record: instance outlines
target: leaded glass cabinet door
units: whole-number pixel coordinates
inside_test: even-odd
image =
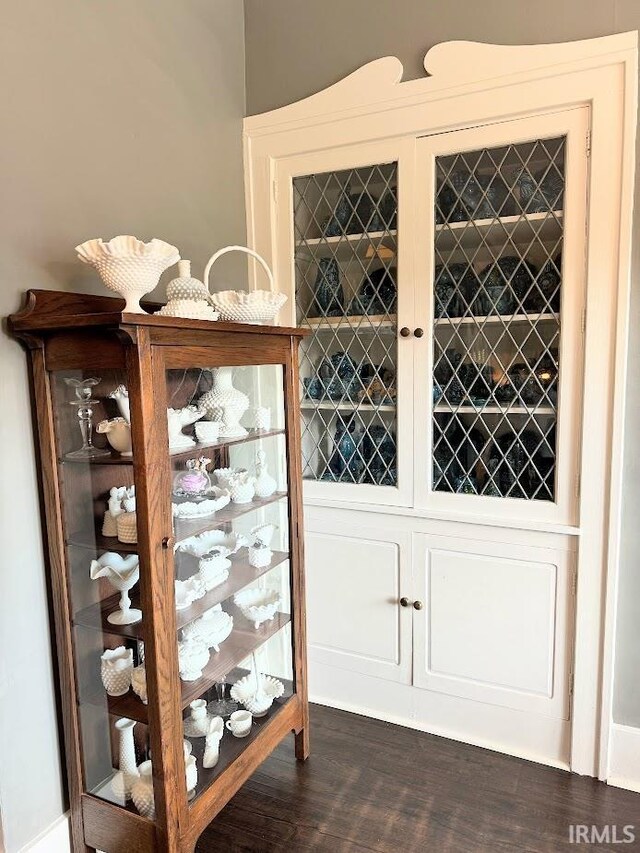
[[[293,301],[291,322],[312,331],[300,346],[300,385],[303,480],[307,497],[409,505],[412,495],[411,422],[411,352],[398,331],[411,325],[412,303],[410,290],[411,240],[404,237],[406,210],[411,198],[414,140],[405,143],[372,147],[365,157],[362,147],[353,155],[333,152],[279,163],[281,181],[290,187],[282,230],[289,240],[282,253],[293,259],[289,283]]]
[[[574,523],[577,492],[578,428],[582,374],[582,326],[586,177],[586,111],[576,111],[428,138],[419,142],[419,158],[424,196],[418,220],[425,236],[424,274],[417,292],[418,310],[431,332],[424,343],[418,342],[416,353],[425,381],[417,386],[416,454],[418,502],[464,512]]]

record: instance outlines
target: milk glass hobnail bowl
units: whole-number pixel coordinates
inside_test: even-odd
[[[178,248],[156,238],[146,243],[130,235],[120,235],[106,243],[100,238],[89,240],[77,246],[76,251],[81,260],[97,269],[106,287],[122,296],[125,300],[124,313],[147,313],[140,307],[140,298],[155,289],[162,273],[180,259]]]
[[[214,254],[206,265],[203,278],[208,290],[210,272],[213,265],[220,257],[229,252],[236,251],[242,252],[254,258],[263,268],[268,278],[270,290],[236,291],[229,290],[211,293],[211,300],[220,313],[221,318],[226,321],[256,324],[267,324],[273,322],[279,310],[287,299],[285,294],[275,292],[274,279],[270,268],[262,256],[247,247],[235,245],[223,248]]]

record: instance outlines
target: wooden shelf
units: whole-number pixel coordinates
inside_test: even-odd
[[[236,519],[244,515],[255,511],[276,502],[287,498],[287,492],[277,492],[268,498],[256,499],[246,504],[239,504],[231,503],[219,510],[215,514],[205,518],[192,520],[184,519],[174,519],[174,530],[176,543],[190,537],[214,529],[218,529],[224,525],[229,525]]]
[[[209,662],[203,670],[202,677],[192,682],[180,681],[181,689],[180,706],[183,711],[193,700],[201,697],[218,681],[225,677],[245,659],[286,626],[291,620],[290,614],[276,613],[274,619],[261,625],[257,630],[241,613],[233,604],[228,610],[234,619],[234,628],[231,634],[221,645],[218,653],[212,651]],[[80,700],[101,706],[106,702],[109,714],[116,716],[123,716],[144,723],[148,720],[147,707],[131,689],[122,697],[111,697],[104,693],[95,694]]]
[[[243,753],[246,748],[283,709],[293,695],[293,685],[291,681],[279,678],[286,690],[280,699],[276,699],[266,716],[258,718],[254,718],[250,733],[246,738],[235,738],[230,732],[226,731],[220,743],[219,761],[214,768],[208,769],[204,768],[202,763],[205,747],[205,738],[201,737],[189,739],[192,744],[192,754],[197,758],[198,776],[198,783],[195,790],[196,797],[203,793],[221,774],[228,767]],[[234,682],[248,673],[246,670],[240,670],[228,680]]]
[[[458,413],[491,414],[544,415],[556,415],[556,409],[551,406],[537,406],[533,405],[529,407],[519,406],[510,406],[506,403],[504,406],[479,404],[473,405],[437,404],[434,408],[434,413],[445,413],[454,414]]]
[[[125,457],[112,451],[110,456],[103,456],[90,459],[72,458],[65,456],[61,457],[58,461],[62,464],[85,465],[132,465],[132,457]]]
[[[203,767],[203,760],[206,743],[204,737],[189,738],[192,748],[192,754],[197,758],[198,782],[195,792],[195,798],[203,793],[244,751],[278,715],[294,695],[293,684],[290,680],[279,678],[285,689],[283,696],[275,701],[265,717],[254,718],[250,734],[245,738],[235,738],[226,729],[220,743],[219,760],[215,767],[208,769]],[[103,781],[92,790],[92,794],[113,803],[134,813],[139,814],[130,800],[126,803],[112,791],[111,782],[117,771],[114,767],[111,777]],[[234,683],[247,674],[248,670],[238,669],[228,676],[228,683]]]
[[[211,590],[189,607],[176,612],[176,625],[179,630],[197,618],[210,608],[225,601],[245,587],[290,558],[287,552],[274,552],[273,558],[268,567],[256,568],[249,564],[247,550],[243,549],[244,554],[236,554],[231,558],[232,564],[227,581]],[[140,622],[130,625],[113,625],[108,620],[108,615],[118,609],[120,595],[116,593],[108,598],[81,610],[74,616],[74,625],[92,629],[107,634],[138,640],[144,640],[144,619]],[[131,597],[133,607],[139,607],[139,594],[136,587]]]
[[[116,536],[108,537],[104,536],[96,530],[91,531],[80,531],[74,532],[66,541],[66,545],[86,549],[97,553],[107,551],[118,553],[138,553],[138,543],[123,543],[118,540]]]
[[[304,400],[299,404],[302,410],[340,411],[379,412],[395,413],[398,408],[394,405],[388,405],[388,404],[377,406],[367,403],[360,403],[333,401],[316,401]]]
[[[502,325],[527,324],[536,324],[542,322],[549,322],[560,323],[560,315],[556,313],[540,313],[538,314],[520,314],[453,317],[439,317],[434,320],[434,326],[449,328],[455,325],[485,325],[489,324]]]
[[[505,235],[508,235],[512,243],[526,242],[528,246],[533,239],[544,242],[558,239],[562,234],[562,224],[563,210],[534,213],[457,222],[435,225],[437,251],[465,248],[475,248],[483,244],[505,244]]]
[[[284,429],[262,430],[250,429],[247,436],[235,438],[223,439],[213,442],[198,443],[194,446],[182,450],[170,451],[169,455],[172,460],[193,457],[206,450],[217,450],[236,445],[246,443],[273,436],[286,434]],[[133,465],[133,457],[124,457],[112,451],[111,456],[98,457],[94,459],[80,459],[63,457],[59,460],[61,463],[99,465]]]
[[[171,460],[192,458],[201,454],[201,452],[209,450],[217,450],[233,446],[247,443],[277,435],[285,435],[284,429],[262,430],[257,430],[253,429],[248,431],[248,435],[243,437],[224,439],[218,441],[206,443],[198,443],[194,446],[183,450],[171,451],[170,454]]]
[[[174,530],[176,543],[197,534],[229,525],[237,518],[287,497],[287,492],[277,492],[268,498],[258,499],[246,504],[237,504],[231,503],[206,518],[190,520],[186,519],[175,520]],[[122,543],[115,537],[106,537],[96,530],[75,532],[65,541],[68,546],[78,547],[98,553],[108,551],[119,553],[138,553],[138,543]]]

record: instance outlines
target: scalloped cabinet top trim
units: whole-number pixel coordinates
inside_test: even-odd
[[[442,96],[443,90],[472,91],[477,88],[487,88],[487,81],[493,81],[496,87],[507,82],[513,84],[525,80],[590,68],[623,60],[628,51],[636,52],[638,41],[637,30],[599,38],[561,43],[537,45],[494,45],[463,41],[452,41],[436,45],[427,52],[423,63],[428,76],[421,79],[402,82],[403,65],[396,57],[385,57],[368,63],[335,84],[307,98],[268,112],[245,118],[244,131],[252,135],[283,130],[283,125],[309,124],[323,120],[329,113],[332,118],[349,117],[357,112],[390,103],[408,105],[412,99],[423,101]]]

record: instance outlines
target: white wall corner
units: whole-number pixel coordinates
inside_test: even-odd
[[[69,813],[67,812],[55,821],[34,840],[22,848],[18,853],[71,853],[70,826]]]
[[[611,735],[609,759],[609,769],[607,783],[614,786],[640,792],[640,728],[613,723],[611,729]]]

